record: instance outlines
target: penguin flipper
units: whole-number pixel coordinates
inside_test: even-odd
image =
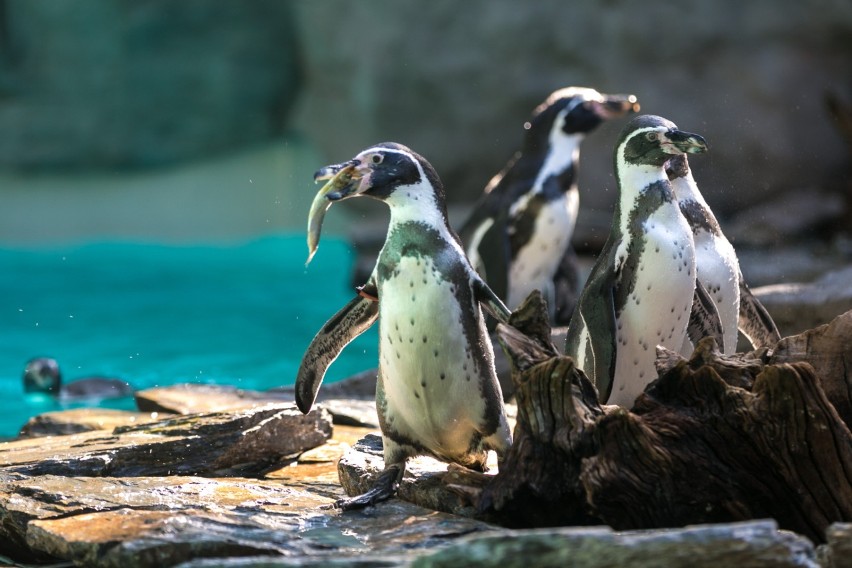
[[[583,370],[596,386],[600,401],[604,403],[609,399],[614,383],[617,355],[617,341],[615,300],[617,284],[621,273],[620,269],[612,270],[606,268],[615,264],[614,254],[615,248],[611,247],[607,253],[602,253],[591,274],[582,292],[569,325],[566,340],[566,353],[576,357],[580,349],[586,349],[586,345],[580,345],[582,330],[587,332],[591,349],[591,365],[587,358]]]
[[[474,267],[486,281],[493,292],[500,298],[508,298],[508,283],[510,246],[507,230],[506,218],[502,215],[491,219],[491,225],[482,236],[478,245],[478,252],[481,266]]]
[[[569,246],[564,254],[553,280],[554,284],[555,306],[555,325],[568,325],[582,287],[581,268],[579,264],[579,259],[573,247]]]
[[[704,337],[713,337],[720,348],[724,348],[723,337],[723,329],[719,313],[707,289],[700,281],[696,280],[693,302],[687,328],[687,336],[694,346]]]
[[[771,316],[763,305],[752,293],[740,273],[740,298],[738,322],[739,329],[746,337],[754,349],[758,349],[762,347],[772,347],[782,338]]]
[[[328,366],[337,358],[345,346],[370,327],[378,317],[378,302],[370,297],[359,295],[354,298],[325,323],[313,339],[303,356],[297,375],[295,384],[296,404],[305,415],[311,410]]]
[[[495,293],[483,279],[476,278],[473,285],[475,299],[496,319],[500,322],[506,324],[508,323],[511,312],[505,304]]]

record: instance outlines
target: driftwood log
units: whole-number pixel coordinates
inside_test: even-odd
[[[541,298],[534,296],[513,317],[510,326],[498,326],[499,339],[512,362],[518,409],[515,441],[500,471],[480,494],[479,509],[483,516],[502,525],[518,527],[605,523],[618,530],[677,526],[772,517],[781,527],[807,536],[816,542],[825,542],[825,529],[833,522],[852,520],[852,434],[826,393],[841,393],[848,402],[852,311],[832,323],[834,335],[815,329],[809,340],[785,340],[773,350],[725,357],[718,352],[712,339],[701,340],[689,361],[667,350],[658,352],[659,378],[640,396],[631,410],[600,405],[589,379],[552,345]],[[817,341],[828,344],[816,356],[820,378],[806,358]]]

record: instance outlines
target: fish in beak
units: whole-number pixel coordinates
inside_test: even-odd
[[[341,164],[328,166],[316,172],[314,177],[315,181],[328,180],[326,184],[318,191],[313,200],[308,216],[307,239],[309,254],[306,262],[306,266],[310,263],[318,248],[323,221],[326,213],[331,206],[333,202],[348,198],[359,193],[362,174],[356,170],[357,160]]]

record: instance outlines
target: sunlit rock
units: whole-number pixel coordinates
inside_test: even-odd
[[[156,412],[134,412],[101,408],[79,408],[73,409],[43,413],[32,418],[22,427],[19,437],[24,438],[64,435],[97,430],[111,430],[120,426],[128,426],[147,423],[167,418],[168,415]]]
[[[321,408],[305,416],[293,405],[270,405],[241,411],[183,416],[143,425],[119,427],[110,432],[96,431],[70,435],[15,441],[0,444],[0,472],[13,472],[31,476],[47,475],[90,476],[224,475],[229,473],[261,471],[285,457],[292,456],[322,444],[330,437],[332,430],[330,416]]]

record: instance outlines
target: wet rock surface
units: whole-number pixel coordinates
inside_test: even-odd
[[[118,427],[111,431],[94,431],[77,434],[24,440],[0,444],[0,471],[31,476],[49,475],[82,476],[218,475],[234,471],[262,469],[284,457],[295,455],[324,443],[331,435],[331,418],[321,409],[304,416],[292,405],[270,406],[228,413],[214,413],[183,416],[143,425]]]
[[[270,404],[292,403],[295,399],[293,388],[284,388],[265,391],[242,390],[234,387],[198,384],[180,384],[172,386],[147,389],[136,394],[137,406],[143,411],[172,413],[185,415],[203,412],[224,412],[249,409]],[[328,392],[320,391],[318,401],[324,409],[330,413],[335,424],[354,426],[379,427],[374,401],[376,378],[374,370],[358,374],[349,379],[328,385]]]
[[[288,389],[264,392],[200,385],[185,385],[139,392],[141,413],[106,411],[52,413],[30,421],[31,437],[0,444],[0,561],[40,565],[228,567],[315,566],[565,566],[773,566],[845,567],[852,552],[852,524],[834,524],[825,531],[825,543],[817,548],[804,536],[780,530],[771,519],[670,529],[614,532],[606,526],[519,530],[507,530],[477,518],[476,502],[497,471],[493,461],[488,474],[480,474],[423,457],[410,460],[396,498],[363,511],[343,512],[331,507],[337,499],[367,490],[383,466],[379,430],[346,424],[375,424],[374,372],[368,371],[348,381],[330,385],[317,409],[305,417],[293,407]],[[783,340],[772,355],[779,361],[812,357],[812,350],[828,354],[823,344],[850,320],[852,313],[805,334]],[[844,365],[848,354],[841,341],[837,353],[814,361],[817,370]],[[88,429],[68,436],[56,432]]]
[[[54,412],[49,412],[33,417],[22,427],[19,437],[26,438],[50,436],[71,434],[97,430],[111,430],[117,427],[147,423],[167,418],[168,415],[156,412],[130,412],[118,410],[95,408],[81,408]]]
[[[325,451],[304,453],[299,460],[256,479],[235,477],[207,478],[180,476],[120,477],[70,477],[53,475],[27,476],[0,469],[0,554],[36,561],[61,559],[92,566],[167,566],[207,557],[256,557],[325,558],[381,555],[386,559],[440,546],[461,535],[487,531],[490,526],[473,520],[435,513],[397,499],[367,511],[344,513],[323,508],[344,495],[337,481],[334,463],[347,443],[365,431],[342,427]]]
[[[652,565],[715,566],[730,562],[746,566],[816,566],[813,545],[802,537],[778,531],[771,521],[659,531],[613,532],[605,527],[510,531],[467,517],[473,512],[468,488],[488,478],[424,458],[412,460],[397,498],[362,511],[342,512],[329,506],[346,493],[367,488],[373,474],[382,467],[378,431],[359,427],[335,426],[332,438],[270,467],[250,476],[222,473],[215,476],[163,475],[157,466],[133,476],[108,473],[101,446],[127,444],[125,452],[144,453],[155,449],[138,436],[169,438],[207,432],[200,438],[211,441],[210,432],[198,425],[207,420],[216,428],[247,432],[247,414],[263,424],[282,409],[261,408],[184,416],[142,425],[0,444],[0,556],[17,562],[98,566],[266,567],[275,566],[511,566],[533,562],[538,566],[564,565],[569,560],[576,566]],[[836,526],[821,551],[821,559],[844,558],[848,527]],[[80,467],[91,474],[57,474],[46,470],[58,467],[52,453],[70,462],[98,462],[102,465]],[[193,460],[191,451],[174,459]]]

